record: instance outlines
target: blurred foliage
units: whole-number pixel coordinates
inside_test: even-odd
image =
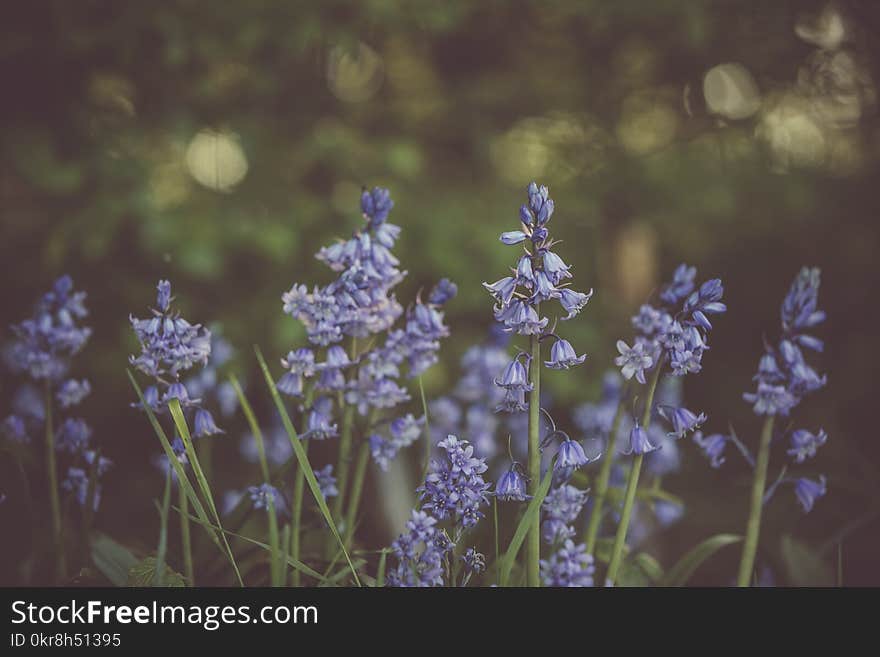
[[[96,333],[78,365],[96,389],[84,409],[106,454],[116,461],[97,523],[108,534],[149,551],[155,537],[158,476],[149,461],[156,448],[148,424],[132,410],[123,369],[135,343],[126,319],[152,303],[156,279],[170,277],[187,318],[218,323],[239,352],[234,370],[258,383],[251,344],[280,355],[302,336],[281,310],[280,295],[293,281],[326,282],[329,274],[312,256],[319,246],[357,227],[360,186],[389,186],[397,203],[391,220],[405,228],[397,252],[410,275],[400,292],[405,301],[443,275],[459,283],[460,295],[448,311],[454,337],[445,344],[443,361],[428,376],[429,395],[438,395],[455,381],[462,350],[486,334],[492,307],[479,282],[499,278],[512,259],[496,235],[515,226],[524,187],[533,178],[550,185],[558,207],[553,226],[580,287],[595,287],[597,296],[566,335],[590,355],[587,366],[573,373],[545,377],[558,408],[593,398],[618,336],[628,334],[628,316],[682,259],[724,280],[730,313],[718,321],[705,371],[685,386],[689,405],[709,412],[712,430],[725,430],[729,420],[748,441],[759,425],[739,396],[749,386],[764,334],[774,335],[782,295],[802,263],[822,266],[829,387],[799,410],[798,424],[827,430],[831,440],[807,470],[827,472],[829,493],[806,518],[783,492],[767,510],[759,562],[771,565],[781,582],[833,563],[842,540],[846,583],[880,583],[876,555],[880,542],[880,450],[872,432],[876,347],[880,128],[874,115],[880,10],[869,0],[840,3],[837,25],[818,2],[673,1],[669,2],[397,2],[393,0],[211,3],[190,0],[155,3],[86,1],[17,3],[1,26],[0,253],[7,272],[1,283],[3,325],[25,316],[33,299],[64,271],[87,291]],[[666,483],[688,503],[686,520],[653,540],[652,549],[667,566],[708,535],[741,531],[746,511],[748,470],[732,457],[721,471],[710,470],[694,449],[687,449],[684,470]],[[243,485],[256,475],[237,463],[238,423],[218,442],[214,457],[226,460],[232,484]],[[729,549],[693,581],[725,584],[737,552]],[[4,541],[3,573],[30,548]],[[12,492],[0,515],[4,528],[21,513]],[[268,398],[257,384],[251,399],[269,419]],[[391,530],[379,523],[374,542],[387,543]],[[1,392],[8,398],[13,386],[4,373]],[[804,543],[823,551],[819,565]],[[3,483],[16,476],[4,461]]]

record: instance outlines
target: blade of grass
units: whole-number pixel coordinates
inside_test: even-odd
[[[282,531],[281,538],[281,548],[282,554],[286,555],[290,553],[291,528],[290,524],[286,523]],[[286,559],[281,559],[281,572],[280,579],[282,586],[286,586],[288,581],[288,567]],[[293,571],[297,573],[299,571]]]
[[[271,553],[271,546],[250,537],[217,526],[207,520],[203,520],[189,513],[189,518],[193,521],[198,523],[206,529],[221,532],[231,537],[236,538]],[[292,559],[289,555],[285,555],[285,560],[288,566],[300,571],[304,574],[313,578],[320,583],[326,582],[327,578],[307,565],[299,561]],[[181,509],[175,506],[171,506],[174,511],[181,513]]]
[[[506,586],[518,552],[525,538],[540,510],[541,505],[549,490],[552,479],[552,466],[547,471],[521,519],[502,559],[499,586]]]
[[[280,545],[278,525],[274,502],[274,495],[267,495],[267,508],[268,516],[270,547],[270,583],[272,587],[279,587],[281,584],[280,579],[281,575]]]
[[[197,453],[194,448],[191,436],[178,399],[170,399],[168,406],[178,432],[184,444],[192,468],[198,484],[218,527],[222,528],[222,524],[214,502],[210,486],[200,465]],[[238,584],[244,586],[237,564],[225,533],[221,533],[221,538],[226,552],[235,574]]]
[[[255,440],[257,448],[259,460],[264,482],[269,483],[270,479],[270,472],[266,455],[263,435],[256,417],[237,379],[234,375],[230,375],[229,380],[238,398],[239,404],[242,409]]]
[[[380,588],[385,586],[385,577],[387,557],[388,551],[383,549],[380,554],[377,571],[376,580],[376,587]]]
[[[164,586],[166,553],[167,549],[167,523],[170,504],[171,486],[171,471],[169,468],[166,472],[164,491],[160,511],[160,530],[154,576],[154,585],[158,587]]]
[[[179,504],[185,515],[180,515],[181,545],[183,554],[184,566],[184,575],[190,588],[195,585],[190,526],[188,515],[188,499],[183,487],[178,486],[179,498]]]
[[[347,551],[321,491],[314,473],[302,446],[298,435],[293,426],[264,358],[258,347],[254,346],[255,353],[276,406],[300,466],[303,470],[306,480],[320,510],[334,537],[342,550],[356,583],[360,588],[361,584],[355,568]]]
[[[154,413],[145,401],[141,390],[130,370],[127,370],[128,377],[133,386],[153,428],[168,459],[169,463],[174,469],[179,485],[183,487],[190,502],[199,518],[207,524],[208,520],[207,515],[201,502],[198,498],[187,476],[184,468],[176,456],[166,435]],[[218,537],[214,531],[208,530],[208,534],[217,547],[223,550]]]

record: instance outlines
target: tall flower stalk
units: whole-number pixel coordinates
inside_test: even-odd
[[[3,434],[13,442],[26,445],[41,426],[45,437],[45,462],[50,508],[52,552],[54,556],[54,581],[59,584],[67,579],[67,568],[61,498],[62,490],[71,493],[80,507],[92,505],[87,514],[84,509],[82,530],[85,543],[91,515],[100,502],[100,490],[95,479],[109,468],[111,461],[99,457],[91,442],[92,430],[82,418],[64,417],[64,413],[81,402],[92,391],[88,381],[67,378],[75,355],[83,348],[91,335],[91,328],[81,325],[88,314],[85,305],[86,292],[74,291],[72,279],[65,275],[55,281],[51,290],[43,295],[36,305],[32,316],[12,326],[14,338],[7,351],[8,361],[13,372],[26,374],[35,384],[42,384],[43,396],[33,384],[24,384],[16,396],[19,401],[13,415],[8,416],[2,423]],[[68,466],[66,475],[59,485],[59,461]]]
[[[528,412],[527,473],[529,494],[534,495],[541,480],[541,448],[542,438],[540,434],[541,344],[544,339],[554,339],[549,361],[542,363],[551,369],[568,369],[583,362],[586,356],[578,356],[569,342],[555,334],[555,325],[548,329],[549,319],[539,314],[542,302],[557,299],[567,315],[561,319],[568,320],[576,316],[588,302],[593,292],[581,293],[571,289],[566,280],[572,277],[569,267],[552,249],[556,243],[550,236],[547,225],[556,207],[547,187],[532,182],[527,189],[528,203],[521,206],[519,214],[521,229],[503,233],[499,239],[506,245],[522,244],[523,253],[509,275],[493,283],[484,285],[495,300],[494,318],[504,326],[505,331],[529,337],[528,352],[518,352],[495,384],[506,390],[497,410],[512,413]],[[535,514],[526,537],[526,581],[529,586],[540,586],[541,529],[539,516]]]
[[[759,540],[762,510],[777,484],[787,481],[781,477],[769,491],[766,486],[775,421],[777,417],[786,418],[805,396],[824,387],[827,378],[820,375],[807,363],[802,348],[821,353],[824,347],[822,340],[806,332],[824,322],[827,314],[818,308],[818,296],[821,278],[820,269],[804,267],[795,278],[781,306],[781,338],[777,346],[766,344],[754,379],[757,384],[756,391],[744,394],[744,399],[753,405],[754,414],[765,418],[755,459],[747,459],[754,462],[754,472],[744,544],[736,584],[741,587],[750,586]],[[791,447],[788,452],[798,464],[815,455],[817,449],[828,439],[822,430],[815,434],[805,430],[797,430],[791,433]],[[797,498],[806,512],[811,510],[815,499],[825,494],[825,479],[821,476],[819,482],[804,478],[786,480],[794,485]],[[707,441],[706,445],[719,445],[718,441]]]
[[[683,264],[676,269],[672,281],[664,286],[659,296],[659,308],[645,303],[631,320],[637,335],[631,347],[620,339],[616,345],[620,355],[614,360],[626,380],[634,379],[647,388],[641,421],[634,424],[624,454],[633,455],[624,496],[624,503],[614,541],[605,583],[613,586],[617,579],[622,560],[641,471],[645,455],[660,448],[659,444],[651,442],[648,432],[654,408],[654,395],[663,370],[668,366],[672,374],[678,376],[699,372],[702,368],[702,358],[708,348],[708,333],[713,328],[708,316],[725,312],[727,307],[721,302],[723,287],[719,278],[706,281],[699,288],[695,288],[696,269]],[[661,407],[659,413],[673,425],[669,436],[679,439],[697,429],[707,420],[705,414],[696,414],[685,408]],[[645,376],[650,373],[650,382]]]

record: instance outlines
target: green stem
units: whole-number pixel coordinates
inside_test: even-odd
[[[367,467],[369,461],[370,451],[369,442],[365,440],[362,443],[358,453],[350,499],[345,519],[344,538],[344,544],[347,548],[351,545],[360,501],[363,489]]]
[[[164,586],[165,580],[167,545],[167,523],[170,506],[171,476],[171,468],[169,464],[166,476],[162,504],[160,510],[160,530],[154,577],[155,586],[159,587]]]
[[[179,496],[180,518],[181,544],[183,554],[184,568],[184,574],[189,586],[195,586],[190,524],[189,511],[189,502],[185,490],[182,486],[178,485]]]
[[[422,476],[422,482],[427,475],[429,469],[432,449],[432,442],[429,418],[428,406],[427,405],[422,376],[418,376],[418,380],[425,424],[425,449]]]
[[[66,580],[66,560],[63,543],[61,508],[58,488],[56,459],[52,412],[52,392],[51,383],[47,378],[45,387],[46,464],[48,476],[51,511],[52,533],[52,542],[55,555],[55,580],[57,584]]]
[[[529,399],[528,460],[529,494],[535,495],[541,481],[540,420],[540,383],[541,351],[539,337],[533,334],[530,338],[530,346],[529,381],[532,386]],[[540,587],[540,514],[536,514],[531,522],[526,540],[527,548],[527,564],[526,575],[527,587]]]
[[[607,584],[614,585],[622,562],[625,541],[637,491],[640,472],[644,458],[644,454],[639,454],[634,457],[629,475],[620,522],[617,529],[606,579]],[[646,400],[641,423],[642,427],[646,432],[650,425],[654,395],[664,363],[661,361],[656,367],[649,382]]]
[[[290,554],[293,559],[299,561],[300,559],[301,541],[301,524],[305,478],[304,468],[299,467],[296,471],[294,482],[291,525]],[[301,586],[301,576],[298,569],[293,569],[292,576],[292,586]],[[302,442],[304,452],[307,456],[309,447],[309,440],[305,438]]]
[[[280,581],[281,571],[281,565],[280,542],[277,516],[274,504],[274,495],[271,494],[267,496],[268,506],[269,539],[270,545],[270,586],[277,587],[283,583]]]
[[[337,520],[342,517],[343,506],[348,487],[348,483],[351,460],[352,438],[352,430],[355,410],[354,406],[348,405],[344,408],[339,448],[338,460],[336,469],[338,494],[333,501],[332,516]]]
[[[766,480],[769,463],[770,447],[774,422],[774,415],[766,418],[762,429],[755,467],[751,498],[750,509],[742,555],[736,584],[741,587],[749,587],[751,576],[753,571],[759,536],[762,510],[766,484]]]
[[[587,553],[593,555],[601,522],[603,509],[608,490],[611,467],[614,460],[614,451],[616,447],[617,436],[627,401],[627,395],[628,385],[621,392],[621,398],[614,417],[607,443],[605,456],[596,480],[594,502],[590,517],[585,540]]]

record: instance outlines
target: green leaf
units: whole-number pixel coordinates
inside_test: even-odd
[[[618,585],[626,587],[645,586],[656,585],[663,577],[663,571],[662,567],[656,559],[651,555],[645,552],[641,552],[626,560],[623,565],[618,575]]]
[[[533,521],[540,511],[541,505],[549,490],[552,479],[552,466],[547,471],[534,496],[530,502],[517,527],[506,552],[502,558],[499,582],[499,586],[506,586],[519,550]]]
[[[386,563],[387,559],[388,551],[383,549],[380,554],[376,578],[376,587],[380,588],[385,586],[385,581]]]
[[[125,585],[132,587],[147,587],[154,586],[154,581],[157,571],[157,558],[152,556],[144,559],[134,565],[129,569]],[[165,581],[164,586],[171,587],[185,587],[186,583],[185,578],[179,573],[168,568],[167,565],[163,565],[165,571],[164,574]]]
[[[233,568],[237,580],[240,586],[244,585],[232,551],[225,534],[222,530],[222,524],[214,502],[212,492],[193,445],[192,440],[179,400],[175,398],[170,400],[168,406],[178,432],[184,444],[189,462],[193,470],[198,484],[212,514],[217,526],[221,531],[221,537],[226,554]]]
[[[266,382],[277,408],[299,464],[302,469],[311,492],[326,522],[343,553],[356,583],[360,587],[361,583],[356,570],[348,553],[320,489],[318,483],[298,435],[291,421],[271,374],[259,348],[255,346],[255,352]]]
[[[820,558],[813,549],[789,535],[784,535],[781,540],[781,552],[784,566],[789,584],[796,586],[820,586],[827,587],[834,586],[835,579],[832,567]]]
[[[137,557],[129,550],[105,534],[96,531],[91,538],[91,552],[92,560],[98,570],[115,586],[126,586],[129,571],[138,561]]]
[[[689,551],[667,572],[661,583],[664,586],[681,586],[685,585],[697,568],[722,548],[742,541],[742,536],[729,534],[718,534],[703,541]]]

